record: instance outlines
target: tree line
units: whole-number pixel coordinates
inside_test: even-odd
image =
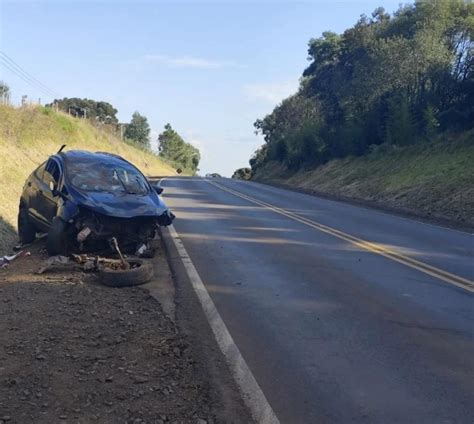
[[[294,170],[316,166],[334,158],[363,155],[370,151],[393,145],[402,146],[418,143],[428,143],[440,138],[440,133],[465,131],[474,128],[474,4],[460,0],[448,1],[434,0],[429,2],[416,0],[414,4],[402,6],[391,16],[379,7],[369,17],[362,15],[356,24],[342,33],[324,32],[321,37],[309,41],[308,54],[309,66],[303,71],[298,92],[284,100],[268,115],[254,123],[256,132],[263,135],[265,143],[249,161],[253,171],[270,161],[277,161]]]
[[[64,98],[55,100],[46,106],[60,110],[75,117],[87,119],[97,125],[106,125],[122,135],[124,139],[146,149],[150,149],[150,134],[151,130],[146,116],[141,115],[138,111],[134,112],[129,123],[120,123],[117,117],[118,111],[108,102],[77,98]],[[189,143],[185,142],[181,136],[169,124],[166,124],[163,132],[158,136],[159,152],[159,156],[184,171],[195,173],[197,172],[200,159],[200,151]]]

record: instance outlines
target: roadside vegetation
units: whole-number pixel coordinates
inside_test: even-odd
[[[90,120],[82,119],[77,119],[61,112],[56,112],[51,108],[39,107],[31,107],[15,108],[0,104],[0,150],[2,161],[0,168],[0,178],[4,187],[0,192],[0,252],[6,253],[6,249],[10,247],[17,242],[16,229],[16,223],[19,199],[24,182],[29,174],[50,155],[56,153],[62,144],[66,144],[68,149],[81,149],[95,151],[108,151],[122,156],[140,168],[144,174],[152,176],[161,175],[175,175],[175,168],[148,150],[135,143],[125,143],[102,127],[98,128],[90,124]]]
[[[133,114],[130,123],[120,123],[117,117],[118,110],[107,102],[88,99],[72,98],[64,98],[55,100],[46,107],[63,112],[75,117],[89,120],[90,123],[101,130],[105,130],[126,142],[133,145],[134,144],[141,148],[150,150],[150,134],[151,130],[147,117],[141,114],[136,110]],[[164,131],[158,136],[159,154],[161,157],[186,174],[195,174],[198,168],[200,158],[200,154],[198,149],[185,141],[168,123]]]
[[[9,87],[4,81],[0,80],[0,104],[8,104],[8,103],[10,99],[10,89]]]
[[[235,171],[232,176],[233,179],[250,180],[252,175],[251,170],[251,168],[246,167],[244,168],[240,168]]]
[[[276,107],[271,114],[255,122],[256,129],[262,133],[266,143],[250,162],[254,170],[267,161],[277,161],[294,170],[326,163],[329,159],[364,155],[374,146],[383,144],[404,146],[431,142],[438,133],[466,131],[474,126],[474,5],[461,1],[425,1],[401,7],[392,17],[381,8],[374,11],[371,18],[364,16],[351,28],[340,35],[326,31],[322,37],[310,40],[308,52],[310,64],[303,72],[299,91]]]
[[[189,143],[185,142],[183,138],[175,131],[169,123],[165,125],[164,130],[158,137],[159,147],[159,153],[160,157],[173,164],[186,173],[190,173],[194,175],[197,172],[200,159],[200,154],[199,150]]]
[[[474,228],[474,139],[474,131],[459,139],[440,140],[427,146],[419,145],[400,147],[393,146],[376,149],[364,156],[335,159],[313,169],[293,172],[278,162],[268,162],[253,175],[253,179],[299,189],[309,193],[327,195],[337,198],[360,201],[366,204],[437,220],[450,221],[464,228]]]
[[[141,115],[138,111],[135,111],[132,116],[131,122],[127,125],[124,133],[125,139],[130,140],[137,144],[149,149],[150,147],[150,127],[148,121],[146,117]]]
[[[61,111],[74,117],[87,119],[101,123],[114,124],[118,124],[119,122],[117,116],[118,110],[109,103],[104,101],[96,101],[91,99],[71,98],[64,98],[62,99],[56,99],[51,103],[46,105],[46,107]]]
[[[351,197],[372,199],[376,193],[386,193],[379,198],[398,200],[406,188],[426,190],[426,207],[439,211],[439,203],[453,197],[441,199],[435,197],[452,187],[463,199],[451,215],[464,215],[461,210],[469,209],[467,193],[472,193],[473,183],[471,168],[461,156],[472,157],[474,116],[474,4],[460,0],[448,1],[437,0],[430,2],[419,1],[401,7],[391,16],[380,7],[369,17],[363,15],[357,23],[342,34],[324,32],[320,38],[310,40],[308,51],[309,66],[303,71],[298,92],[283,101],[267,116],[255,122],[255,129],[263,135],[265,143],[250,160],[253,178],[269,180],[277,172],[280,181],[284,175],[288,183],[323,191],[327,190]],[[401,204],[415,210],[421,205],[408,205],[408,195]]]

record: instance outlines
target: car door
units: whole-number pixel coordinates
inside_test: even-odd
[[[35,205],[36,212],[38,213],[40,219],[47,224],[51,223],[57,212],[58,202],[60,198],[59,196],[53,196],[50,186],[50,182],[54,184],[54,187],[59,188],[62,177],[62,170],[59,163],[54,159],[50,158],[47,162],[43,174],[38,179],[38,188]]]
[[[35,171],[33,171],[26,181],[22,195],[23,201],[27,208],[30,216],[34,221],[37,227],[43,231],[45,230],[44,223],[40,213],[37,208],[40,202],[39,195],[39,190],[42,189],[43,185],[41,182],[47,162],[43,162]]]

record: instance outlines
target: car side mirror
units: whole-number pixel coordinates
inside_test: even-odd
[[[55,184],[53,181],[50,181],[49,184],[50,191],[51,191],[54,197],[56,197],[60,194],[59,193]]]
[[[158,185],[157,184],[154,188],[156,192],[158,195],[162,194],[164,190],[163,187],[162,187]]]

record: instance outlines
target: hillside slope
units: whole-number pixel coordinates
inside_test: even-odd
[[[86,121],[78,119],[40,107],[31,107],[18,109],[0,105],[0,178],[2,185],[0,192],[0,254],[5,254],[13,244],[17,242],[16,229],[16,223],[19,199],[24,182],[29,174],[50,155],[56,153],[62,144],[66,144],[68,149],[81,149],[93,151],[103,151],[112,152],[120,155],[136,165],[145,175],[175,175],[174,169],[151,153],[127,144],[103,131],[92,126]]]
[[[455,142],[437,143],[399,148],[390,147],[384,148],[362,157],[333,160],[315,169],[291,173],[280,165],[273,163],[268,164],[258,170],[252,178],[257,181],[278,184],[316,194],[328,195],[337,198],[357,201],[385,209],[402,212],[421,217],[432,218],[436,221],[448,222],[463,228],[474,228],[474,132]]]

